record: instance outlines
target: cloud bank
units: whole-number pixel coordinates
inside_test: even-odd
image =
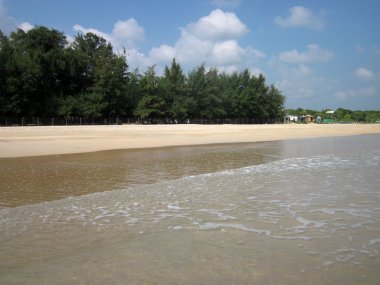
[[[314,44],[310,44],[306,46],[307,50],[303,52],[298,52],[300,51],[293,49],[295,50],[281,52],[278,57],[281,61],[289,63],[294,63],[298,64],[300,63],[321,62],[319,61],[325,62],[330,61],[333,57],[334,56],[332,52],[327,50],[322,50],[318,45]]]
[[[243,47],[239,44],[238,39],[246,35],[249,31],[246,25],[233,13],[229,12],[224,12],[220,8],[212,11],[209,15],[202,17],[195,22],[189,24],[182,28],[180,37],[173,46],[165,44],[152,49],[149,54],[152,60],[159,62],[167,62],[168,58],[176,57],[179,62],[186,64],[198,64],[205,63],[210,66],[215,66],[227,72],[234,71],[243,66],[248,67],[252,67],[253,72],[258,72],[258,69],[253,67],[258,60],[266,56],[264,53],[250,46]]]
[[[368,86],[370,87],[356,89],[343,91],[339,91],[335,92],[335,97],[340,100],[346,100],[352,98],[360,98],[373,97],[377,95],[378,93],[375,87],[373,86]]]
[[[366,68],[362,67],[356,69],[355,73],[359,79],[366,80],[370,80],[374,78],[375,76],[375,74],[370,70]]]
[[[165,44],[151,48],[147,55],[138,50],[138,43],[145,39],[144,28],[140,26],[136,20],[132,18],[124,21],[117,21],[114,25],[112,33],[108,34],[94,28],[86,28],[78,24],[73,26],[74,30],[81,33],[86,33],[90,32],[102,37],[112,44],[116,50],[121,50],[126,47],[128,63],[133,67],[145,68],[147,66],[154,65],[169,64],[174,57],[179,62],[190,67],[204,63],[208,66],[218,67],[221,71],[232,72],[242,68],[249,68],[255,74],[262,72],[255,65],[259,59],[266,57],[264,53],[250,46],[243,47],[239,44],[238,40],[246,35],[249,31],[246,25],[237,17],[235,13],[227,12],[220,9],[214,9],[209,15],[202,17],[180,29],[180,36],[173,45]]]
[[[92,33],[102,37],[109,42],[114,46],[116,50],[118,50],[124,47],[129,48],[136,47],[137,43],[145,39],[145,34],[144,28],[140,26],[134,18],[131,18],[124,21],[117,21],[114,25],[112,33],[110,34],[105,33],[97,29],[93,28],[86,28],[78,24],[74,25],[73,28],[76,31],[84,34],[88,33]]]
[[[289,9],[290,16],[286,18],[279,16],[275,17],[274,22],[279,26],[283,28],[294,27],[302,27],[311,29],[319,31],[324,29],[325,23],[324,19],[322,15],[314,15],[308,8],[301,6],[295,6]]]

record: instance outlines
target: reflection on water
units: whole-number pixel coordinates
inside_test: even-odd
[[[117,190],[0,210],[0,284],[293,284],[379,284],[380,252],[380,136],[361,136],[349,138],[312,140],[191,148],[179,148],[149,151],[147,155],[139,151],[130,153],[116,152],[77,156],[48,157],[46,164],[52,159],[68,159],[70,165],[95,163],[106,164],[107,157],[114,156],[111,161],[123,161],[123,155],[135,158],[131,165],[146,165],[148,169],[175,169],[174,160],[190,174],[202,165],[205,174],[187,175],[183,172],[174,172],[182,178],[167,180],[168,176],[159,176],[148,185],[136,185],[132,187],[123,178],[111,184]],[[109,181],[113,181],[111,172],[101,172]],[[218,173],[217,162],[225,165]],[[238,168],[238,162],[252,164]],[[126,173],[121,171],[120,177],[125,178]],[[156,161],[154,167],[148,161]],[[249,161],[254,156],[254,165]],[[100,178],[92,178],[98,183]]]

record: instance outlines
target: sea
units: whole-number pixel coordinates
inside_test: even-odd
[[[0,284],[293,284],[380,284],[380,134],[252,143],[177,147],[141,150],[108,151],[83,154],[0,159]]]

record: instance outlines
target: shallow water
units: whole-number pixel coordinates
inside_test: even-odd
[[[160,162],[177,161],[192,171],[154,177],[147,185],[126,184],[122,187],[123,181],[112,182],[112,174],[107,174],[114,190],[41,203],[0,210],[0,284],[379,284],[380,252],[380,135],[354,137],[193,148],[154,150],[148,157],[158,150],[168,154]],[[103,153],[105,158],[112,153]],[[95,184],[103,179],[94,179]]]
[[[202,146],[188,147],[177,147],[139,150],[125,150],[109,151],[79,154],[5,159],[0,159],[0,207],[12,207],[29,204],[60,199],[66,197],[113,190],[144,184],[150,184],[160,181],[168,180],[180,177],[243,167],[249,165],[265,163],[282,157],[282,142],[272,142],[270,143]]]

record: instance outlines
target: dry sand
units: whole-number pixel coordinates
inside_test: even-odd
[[[308,125],[290,124],[288,125],[132,125],[110,126],[76,126],[10,127],[0,128],[0,158],[11,157],[20,157],[90,152],[106,150],[173,146],[224,143],[251,142],[320,137],[357,135],[364,134],[380,134],[380,125],[343,124],[321,125],[312,124]]]

